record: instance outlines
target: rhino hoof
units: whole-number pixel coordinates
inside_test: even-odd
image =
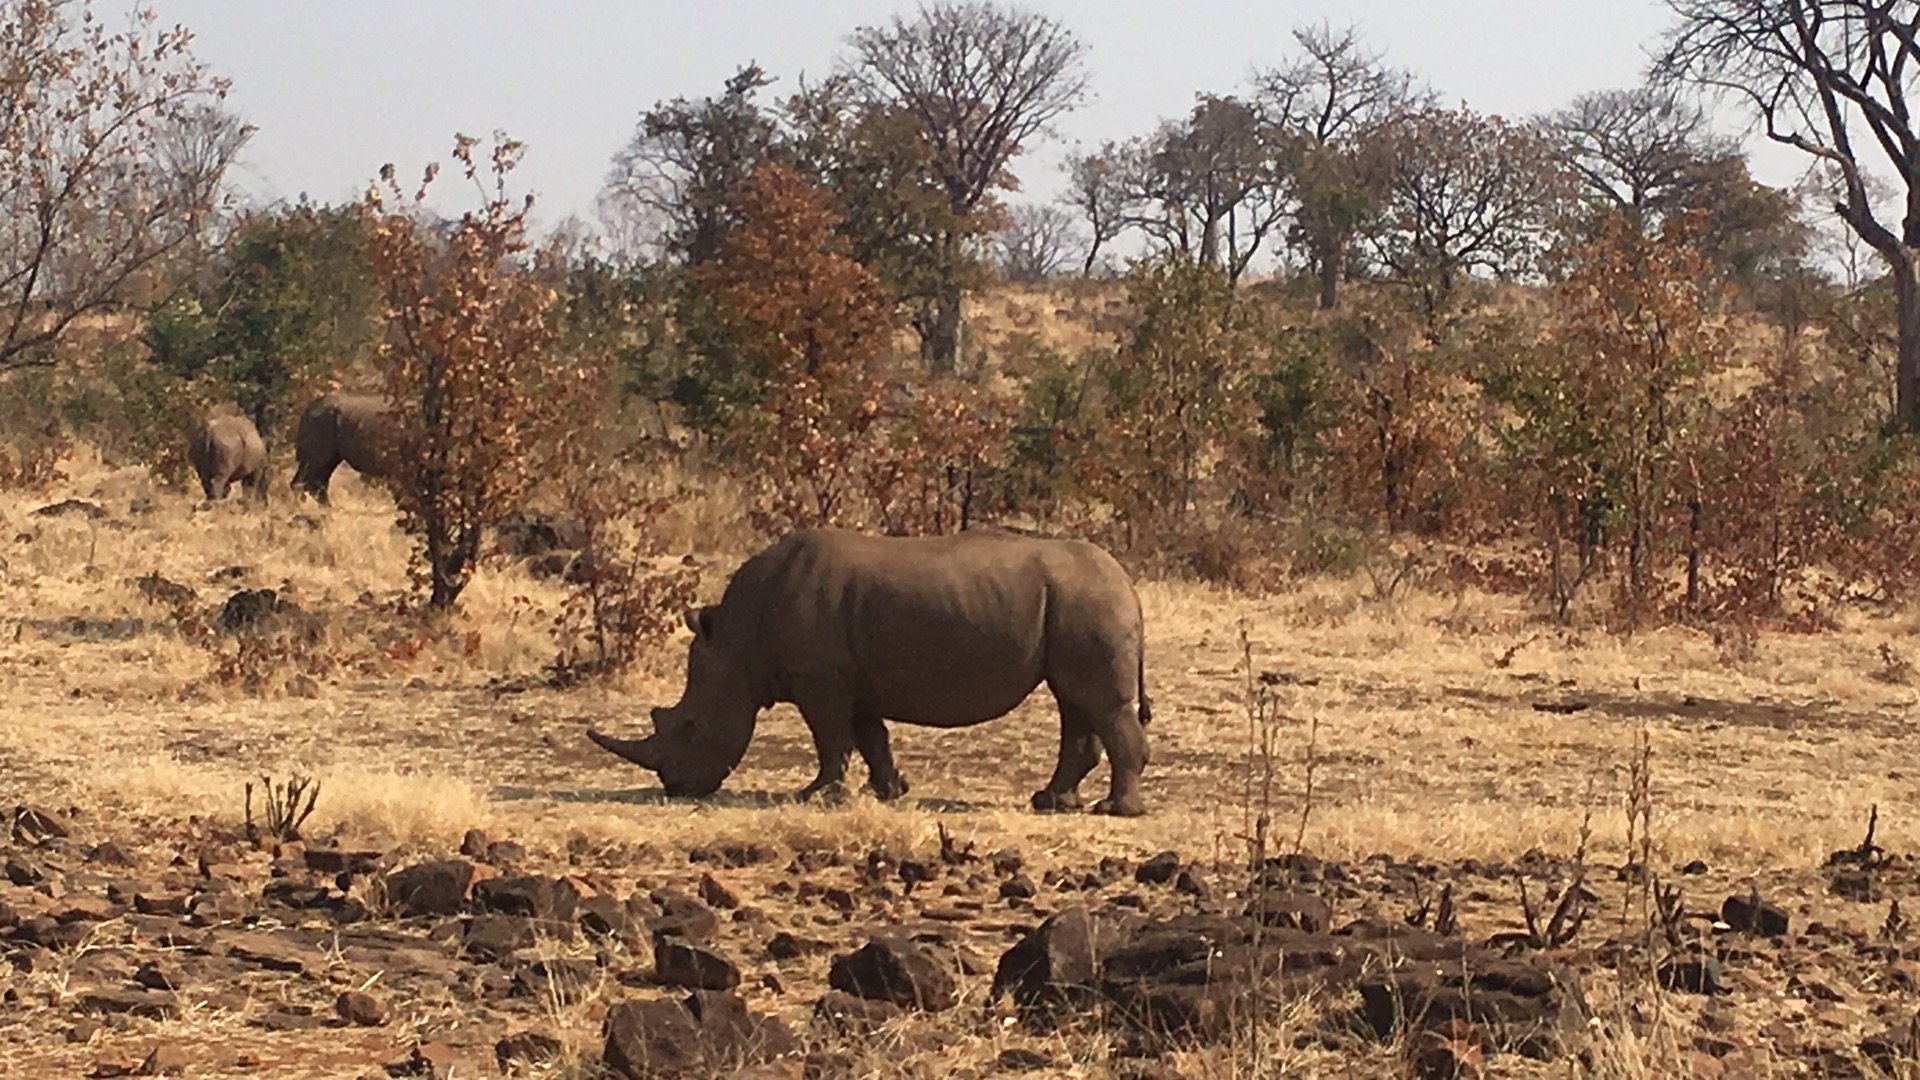
[[[868,787],[880,801],[893,801],[905,795],[909,791],[909,786],[905,779],[900,777],[895,777],[891,783],[882,784],[870,782]]]
[[[1097,814],[1121,817],[1134,817],[1143,816],[1146,812],[1144,800],[1137,795],[1130,798],[1111,798],[1103,799],[1096,803],[1092,811]]]
[[[1042,790],[1035,793],[1032,798],[1032,805],[1035,810],[1042,813],[1068,812],[1077,811],[1083,808],[1083,800],[1077,792],[1066,792],[1062,793]]]

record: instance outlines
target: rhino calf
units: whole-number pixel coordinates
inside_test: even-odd
[[[1122,816],[1144,813],[1141,776],[1148,760],[1141,607],[1127,574],[1109,554],[1088,542],[1032,538],[991,529],[930,538],[886,538],[830,529],[797,531],[749,559],[732,577],[720,603],[691,612],[687,681],[679,704],[652,710],[655,731],[644,739],[627,740],[587,731],[594,743],[659,775],[669,795],[706,795],[716,791],[744,756],[760,711],[780,701],[798,706],[820,757],[818,775],[800,794],[802,798],[842,784],[850,754],[860,752],[874,793],[889,800],[908,790],[893,761],[884,720],[946,728],[976,725],[1008,714],[1044,681],[1057,701],[1061,720],[1060,756],[1053,778],[1031,800],[1040,811],[1079,808],[1078,787],[1106,751],[1111,764],[1111,791],[1093,809]]]
[[[390,477],[398,447],[399,433],[388,418],[386,400],[378,396],[329,393],[313,401],[300,417],[295,439],[296,467],[292,483],[294,490],[307,492],[323,505],[327,503],[331,476],[342,461],[367,478]]]
[[[204,421],[190,436],[187,456],[201,483],[205,497],[209,500],[225,499],[232,484],[240,483],[244,490],[262,503],[267,499],[268,462],[263,440],[252,422],[243,416],[217,416]]]

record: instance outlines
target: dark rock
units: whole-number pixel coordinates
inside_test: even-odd
[[[134,910],[142,915],[183,917],[190,912],[190,897],[184,894],[160,894],[136,893],[134,900]]]
[[[1255,918],[1266,926],[1293,928],[1315,933],[1328,931],[1331,921],[1331,908],[1325,899],[1316,894],[1289,890],[1263,893],[1250,900],[1245,913],[1250,918]]]
[[[167,961],[148,961],[140,966],[132,976],[132,981],[143,988],[150,990],[169,991],[176,991],[182,988],[182,977],[178,969]]]
[[[455,915],[463,908],[474,873],[473,865],[459,858],[414,865],[392,873],[385,878],[386,894],[389,903],[403,916]]]
[[[1035,1051],[1023,1048],[1009,1048],[1001,1052],[995,1059],[996,1069],[1012,1072],[1032,1071],[1055,1068],[1058,1063],[1051,1056]]]
[[[185,1074],[190,1061],[186,1048],[179,1043],[163,1042],[155,1047],[134,1071],[135,1076],[176,1076]]]
[[[317,977],[323,975],[330,965],[327,956],[317,948],[284,933],[271,933],[256,931],[223,931],[215,933],[203,947],[212,955],[229,957],[266,970],[298,972]]]
[[[989,855],[986,860],[996,873],[1004,877],[1014,875],[1023,868],[1023,859],[1020,853],[1012,849],[1001,849]]]
[[[1710,867],[1702,860],[1696,859],[1689,862],[1680,868],[1681,874],[1689,876],[1697,876],[1706,874]]]
[[[1714,995],[1722,992],[1722,970],[1718,958],[1704,954],[1678,954],[1669,957],[1658,966],[1656,973],[1659,984],[1669,989],[1705,995]]]
[[[495,1045],[496,1061],[502,1071],[511,1071],[517,1064],[540,1065],[560,1061],[564,1050],[563,1044],[554,1036],[534,1031],[522,1031],[500,1039]]]
[[[541,1002],[568,1005],[579,1003],[601,981],[601,971],[593,962],[584,959],[564,958],[541,959],[514,972],[509,991],[516,997],[530,998]]]
[[[691,850],[688,856],[689,862],[708,863],[730,868],[742,868],[776,860],[778,855],[775,849],[765,845],[750,843],[726,843],[697,847]]]
[[[9,855],[0,870],[9,882],[16,886],[29,887],[45,880],[45,874],[35,863],[21,856]]]
[[[112,841],[106,841],[91,848],[87,855],[87,862],[97,865],[121,867],[130,867],[135,865],[135,860],[129,856],[121,846]]]
[[[591,935],[615,939],[631,947],[646,938],[647,934],[644,918],[635,914],[626,906],[605,895],[597,895],[580,900],[576,908],[578,924]]]
[[[75,1002],[81,1010],[112,1015],[126,1015],[158,1020],[171,1019],[178,1013],[178,1001],[173,993],[163,991],[102,989],[81,992]]]
[[[813,1012],[814,1021],[842,1035],[861,1036],[871,1034],[888,1021],[903,1014],[902,1007],[890,1001],[869,999],[834,989],[815,1004]]]
[[[1009,994],[1023,1008],[1040,1010],[1089,1005],[1095,998],[1094,988],[1100,973],[1100,959],[1112,951],[1136,923],[1134,916],[1095,915],[1082,907],[1072,907],[1053,916],[1002,955],[992,983],[991,998]]]
[[[1027,899],[1036,895],[1037,890],[1032,880],[1025,875],[1016,873],[1001,884],[999,894],[1002,898],[1013,899]]]
[[[905,887],[910,890],[917,885],[932,881],[936,875],[931,864],[917,859],[904,858],[899,861],[895,871]]]
[[[1790,915],[1778,905],[1761,900],[1756,894],[1728,896],[1721,907],[1721,920],[1737,931],[1755,934],[1762,937],[1785,936],[1789,931]]]
[[[577,894],[569,884],[557,879],[534,876],[518,876],[483,880],[473,886],[472,897],[476,908],[482,911],[521,916],[547,921],[567,922],[573,919],[578,900]]]
[[[828,943],[814,939],[801,938],[785,931],[776,932],[767,942],[766,951],[768,957],[777,961],[786,961],[809,955],[817,955],[828,951],[832,948]]]
[[[663,984],[704,990],[731,990],[740,984],[740,972],[735,964],[714,952],[695,946],[678,937],[658,936],[654,943],[654,979]]]
[[[738,908],[741,901],[735,892],[708,873],[703,874],[698,884],[698,892],[701,900],[716,909],[727,910]]]
[[[1830,891],[1841,898],[1863,903],[1875,903],[1881,899],[1872,871],[1862,868],[1849,868],[1836,871],[1831,878]]]
[[[651,901],[660,908],[660,915],[647,921],[648,928],[651,933],[677,935],[693,942],[709,942],[719,930],[719,919],[712,909],[692,897],[671,889],[660,889],[651,893]]]
[[[302,860],[308,868],[320,873],[337,875],[341,874],[364,875],[377,872],[385,854],[374,850],[348,850],[331,847],[306,847],[302,853]]]
[[[335,1012],[351,1025],[372,1027],[384,1025],[389,1017],[385,1004],[371,994],[360,991],[348,990],[338,995],[335,1002]]]
[[[487,858],[489,841],[485,833],[476,828],[467,830],[463,837],[460,849],[460,854],[470,859],[483,861]]]
[[[901,1006],[937,1011],[951,1007],[958,999],[953,973],[925,948],[911,940],[893,937],[873,938],[859,950],[836,959],[829,970],[829,984],[832,988],[867,999],[889,1001]]]
[[[485,960],[496,961],[507,959],[520,949],[532,947],[538,941],[534,923],[524,916],[493,914],[475,915],[469,922],[462,937],[462,946],[469,953]]]
[[[1212,898],[1212,892],[1204,878],[1191,868],[1181,870],[1174,883],[1175,892],[1194,897],[1204,903]]]
[[[792,1034],[780,1021],[751,1013],[738,995],[729,992],[697,991],[683,1002],[663,1000],[621,1002],[609,1008],[604,1025],[605,1043],[602,1061],[616,1077],[639,1080],[719,1073],[746,1065],[762,1064],[798,1049]]]
[[[277,615],[294,610],[294,606],[270,587],[252,590],[239,590],[231,594],[213,621],[218,628],[229,633],[263,630]]]
[[[1164,884],[1173,879],[1180,870],[1180,859],[1175,851],[1162,851],[1142,863],[1135,871],[1135,880],[1140,883],[1153,885]]]
[[[497,867],[509,866],[525,860],[526,854],[525,847],[516,841],[503,840],[492,842],[486,846],[485,861]]]
[[[1585,1034],[1585,1001],[1576,975],[1569,969],[1481,954],[1464,958],[1460,964],[1413,964],[1397,972],[1369,975],[1358,982],[1364,1020],[1378,1038],[1389,1039],[1408,1031],[1440,1031],[1453,1021],[1479,1028],[1493,1044],[1536,1058],[1557,1056]]]
[[[1901,1065],[1920,1059],[1920,1015],[1904,1023],[1895,1025],[1877,1034],[1868,1036],[1859,1045],[1861,1054],[1889,1075],[1898,1075]]]

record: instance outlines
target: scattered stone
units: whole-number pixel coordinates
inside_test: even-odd
[[[874,938],[856,952],[836,958],[829,970],[829,984],[832,988],[867,999],[889,1001],[901,1006],[936,1012],[950,1007],[958,1000],[953,974],[926,949],[913,941],[895,937]]]
[[[613,939],[630,946],[638,943],[646,937],[645,919],[635,914],[626,906],[603,893],[580,900],[575,911],[580,926],[591,935]]]
[[[164,961],[149,961],[142,964],[132,976],[132,981],[145,989],[163,991],[176,991],[181,989],[182,978],[177,968]]]
[[[22,857],[9,855],[0,870],[9,882],[19,887],[30,887],[45,880],[45,874],[35,863]]]
[[[473,901],[478,910],[550,921],[569,922],[573,919],[578,901],[578,894],[565,882],[559,879],[531,876],[517,876],[479,881],[472,889]]]
[[[1293,928],[1313,933],[1322,933],[1328,930],[1331,922],[1331,908],[1325,899],[1316,894],[1289,890],[1260,894],[1249,902],[1245,914],[1267,926]]]
[[[1889,1075],[1899,1075],[1899,1066],[1920,1057],[1920,1015],[1904,1023],[1896,1024],[1877,1034],[1868,1036],[1859,1045],[1860,1053]]]
[[[81,992],[75,1002],[81,1010],[110,1015],[125,1015],[153,1019],[170,1019],[178,1013],[178,1002],[174,994],[165,991],[101,989]]]
[[[509,992],[515,996],[544,1002],[571,1005],[583,1000],[589,990],[601,981],[601,971],[592,961],[572,958],[551,958],[537,961],[518,969],[512,977]]]
[[[869,999],[839,990],[833,990],[816,1003],[813,1013],[814,1021],[842,1035],[851,1036],[868,1036],[890,1020],[903,1014],[902,1007],[890,1001]]]
[[[494,914],[475,915],[468,923],[462,937],[462,947],[470,953],[488,961],[500,961],[509,958],[518,950],[532,947],[538,941],[533,922],[523,916]]]
[[[1830,891],[1841,898],[1864,903],[1876,903],[1881,899],[1880,892],[1876,885],[1872,872],[1862,868],[1838,869],[1831,878]]]
[[[1191,868],[1181,869],[1174,883],[1174,890],[1181,894],[1191,896],[1204,903],[1212,898],[1212,892],[1204,878]]]
[[[384,856],[383,852],[375,850],[350,850],[333,847],[310,847],[302,851],[302,860],[309,869],[326,874],[368,875],[377,871]]]
[[[296,941],[285,934],[245,931],[218,931],[205,946],[209,954],[229,956],[267,970],[298,972],[317,977],[325,973],[329,965],[327,958],[319,949]]]
[[[661,889],[651,893],[651,901],[661,910],[658,915],[647,920],[648,930],[654,934],[673,934],[696,943],[710,941],[719,930],[719,920],[713,910],[697,900],[675,890]]]
[[[821,954],[831,950],[831,945],[826,942],[815,939],[797,937],[786,931],[776,932],[767,942],[766,951],[768,957],[777,961],[793,960],[804,956]]]
[[[1761,900],[1755,892],[1747,895],[1728,896],[1721,907],[1721,920],[1735,930],[1763,937],[1781,937],[1789,933],[1790,915],[1778,905]]]
[[[387,1021],[388,1013],[385,1004],[373,995],[360,991],[348,990],[338,995],[335,1002],[335,1012],[351,1025],[369,1027],[383,1026]]]
[[[678,937],[658,936],[654,943],[654,977],[656,981],[667,985],[709,990],[731,990],[740,984],[740,972],[735,964],[714,952],[693,945]]]
[[[1475,1028],[1487,1042],[1539,1059],[1554,1058],[1585,1036],[1585,1000],[1576,975],[1567,969],[1480,953],[1459,964],[1413,964],[1398,972],[1369,975],[1359,981],[1363,1018],[1378,1038],[1387,1039],[1410,1029],[1446,1033],[1452,1024]]]
[[[1153,885],[1164,884],[1172,880],[1181,869],[1179,856],[1175,851],[1161,851],[1144,862],[1135,870],[1134,877],[1138,883]]]
[[[485,860],[488,853],[489,840],[484,832],[476,828],[467,830],[463,837],[460,849],[460,854],[470,859],[477,860]]]
[[[698,892],[701,900],[716,909],[727,910],[738,908],[741,902],[737,894],[718,880],[710,873],[704,873],[698,885]]]
[[[563,1053],[563,1045],[557,1038],[544,1033],[530,1030],[515,1033],[499,1040],[495,1046],[496,1061],[502,1071],[510,1071],[517,1064],[540,1065],[559,1061]]]
[[[86,858],[89,863],[103,866],[130,867],[135,865],[135,860],[130,857],[118,843],[107,841],[90,848]]]
[[[626,1001],[613,1005],[606,1014],[603,1062],[615,1076],[631,1080],[715,1073],[745,1065],[763,1064],[798,1049],[791,1031],[778,1020],[751,1013],[742,999],[732,992],[696,991],[683,1002],[668,1000]]]
[[[65,1034],[66,1041],[71,1044],[85,1044],[91,1042],[95,1036],[103,1030],[103,1025],[99,1022],[90,1018],[81,1018],[68,1028]]]
[[[1723,992],[1722,969],[1717,958],[1705,954],[1687,953],[1670,956],[1659,965],[1656,973],[1659,984],[1669,989],[1710,996]]]
[[[386,898],[402,917],[433,915],[447,916],[457,914],[463,907],[474,876],[474,865],[461,859],[449,859],[414,865],[388,875],[385,879]]]
[[[156,1046],[136,1069],[133,1075],[140,1076],[175,1076],[185,1074],[189,1061],[185,1048],[176,1043],[164,1042]]]
[[[1037,888],[1030,878],[1023,874],[1016,873],[1001,884],[998,894],[1004,899],[1029,899],[1036,895]]]

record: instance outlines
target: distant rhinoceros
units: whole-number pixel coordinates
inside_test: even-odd
[[[716,791],[744,756],[760,711],[778,702],[793,702],[803,714],[819,755],[819,775],[799,794],[803,798],[841,784],[850,754],[857,749],[868,766],[870,787],[884,799],[908,790],[893,761],[884,720],[948,728],[979,724],[1010,712],[1044,681],[1055,697],[1061,716],[1061,753],[1053,778],[1031,800],[1040,811],[1079,808],[1078,786],[1106,751],[1112,765],[1110,794],[1094,810],[1124,816],[1145,812],[1140,778],[1149,756],[1144,729],[1150,713],[1143,687],[1143,627],[1139,600],[1126,573],[1109,554],[1087,542],[1033,538],[989,529],[931,538],[888,538],[822,528],[794,533],[749,559],[733,576],[719,604],[687,613],[692,633],[685,689],[678,705],[652,710],[655,732],[633,741],[587,732],[596,744],[659,775],[669,795],[706,795]]]
[[[268,461],[263,441],[254,424],[243,416],[225,415],[206,419],[189,437],[188,460],[200,480],[205,497],[210,500],[225,499],[232,484],[239,483],[251,496],[263,502],[267,499]]]
[[[313,401],[301,415],[296,434],[296,468],[292,483],[293,489],[310,493],[322,504],[327,504],[330,478],[342,460],[366,478],[390,477],[394,467],[399,435],[387,416],[387,402],[379,396],[330,393]]]

